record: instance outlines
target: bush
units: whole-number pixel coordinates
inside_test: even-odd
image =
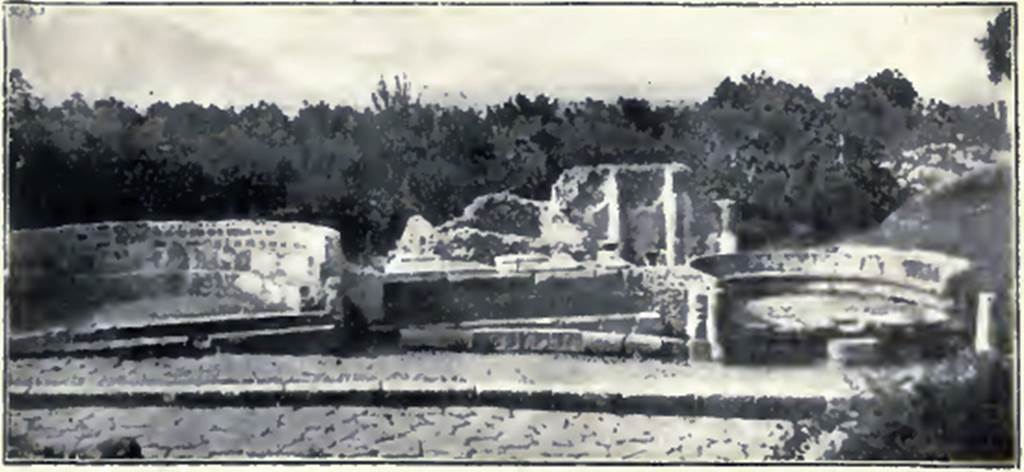
[[[864,399],[852,402],[844,408],[834,409],[814,427],[813,436],[828,432],[837,432],[847,437],[829,455],[828,459],[842,460],[1008,461],[1013,459],[1015,442],[1014,430],[1011,362],[1004,358],[977,356],[971,352],[963,352],[934,365],[916,366],[912,369],[887,369],[868,375],[869,395]]]

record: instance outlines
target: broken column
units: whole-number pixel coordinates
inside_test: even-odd
[[[671,266],[676,265],[676,243],[677,217],[676,196],[674,190],[674,172],[675,168],[671,166],[666,166],[664,170],[662,190],[661,194],[662,210],[664,218],[664,238],[665,264]]]
[[[622,248],[621,209],[616,167],[611,167],[601,190],[604,194],[608,217],[607,224],[607,230],[605,238],[599,242],[597,257],[598,262],[603,266],[618,267],[625,265],[625,261],[621,259]]]
[[[715,201],[720,213],[718,241],[718,254],[729,254],[737,252],[738,246],[738,240],[734,230],[734,222],[735,216],[734,211],[735,201],[728,199],[721,199]]]
[[[708,355],[712,361],[721,361],[724,356],[718,331],[720,311],[725,309],[728,305],[725,299],[726,293],[723,284],[720,282],[715,284],[708,296],[708,304],[706,314],[706,318],[703,323],[705,336],[708,346]],[[735,215],[734,211],[735,201],[728,199],[715,200],[720,212],[718,242],[718,254],[729,254],[736,253],[738,249],[738,240],[734,230]]]
[[[686,333],[689,338],[687,343],[688,345],[689,357],[691,361],[712,361],[712,353],[711,344],[708,339],[706,326],[710,305],[710,295],[715,292],[711,285],[704,287],[696,287],[692,290],[687,291]]]

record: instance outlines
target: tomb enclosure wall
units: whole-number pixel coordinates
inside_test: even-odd
[[[301,223],[242,220],[213,221],[117,222],[75,225],[12,232],[10,238],[11,306],[13,331],[83,327],[99,328],[197,315],[312,309],[326,304],[328,278],[340,276],[345,262],[337,230]]]

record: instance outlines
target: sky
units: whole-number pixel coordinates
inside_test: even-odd
[[[8,19],[8,67],[21,69],[38,94],[54,105],[78,91],[89,101],[112,96],[142,108],[157,100],[242,107],[265,99],[292,114],[304,101],[369,107],[370,95],[381,76],[405,75],[424,100],[466,106],[498,103],[515,94],[547,94],[563,100],[595,99],[614,100],[620,96],[643,97],[655,103],[704,100],[724,78],[764,71],[778,79],[805,84],[819,96],[893,67],[911,79],[921,96],[964,105],[1012,99],[1012,85],[1005,81],[997,87],[987,80],[987,63],[975,39],[985,35],[987,23],[999,13],[998,7],[815,7],[765,8],[649,6],[536,7],[354,6],[192,7],[176,6],[47,6],[41,16]]]

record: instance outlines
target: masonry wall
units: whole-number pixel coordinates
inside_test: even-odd
[[[37,230],[15,231],[10,237],[10,306],[14,333],[45,329],[93,329],[221,313],[291,311],[315,308],[327,299],[324,282],[328,277],[339,276],[343,262],[339,234],[333,229],[298,223],[231,220],[211,222],[138,222],[73,225]]]
[[[687,339],[702,337],[707,334],[702,325],[707,319],[708,300],[714,285],[714,279],[687,268],[661,266],[657,267],[640,267],[618,270],[584,270],[549,273],[524,273],[512,275],[385,281],[383,287],[383,318],[386,323],[401,327],[491,319],[538,318],[565,316],[624,314],[654,311],[661,314],[667,330],[661,334]]]
[[[611,240],[619,241],[620,233],[611,227],[618,225],[618,216],[611,213],[617,210],[613,168],[606,166],[600,167],[579,167],[566,170],[554,185],[549,206],[554,212],[554,223],[568,226],[574,229],[565,233],[580,240],[566,241],[579,252],[578,256],[583,259],[593,258],[601,243]]]
[[[662,201],[665,172],[662,168],[647,168],[637,169],[623,168],[615,172],[616,183],[618,187],[621,243],[620,254],[627,261],[636,265],[664,265],[667,247],[665,202]]]
[[[524,274],[456,279],[443,279],[389,282],[384,285],[384,313],[386,322],[399,326],[422,325],[437,323],[451,323],[483,319],[520,318],[640,312],[641,306],[633,300],[618,273],[596,274],[592,271],[581,276],[540,278],[532,274]]]
[[[692,178],[689,173],[677,172],[673,174],[673,192],[676,199],[676,224],[674,229],[675,265],[684,265],[694,258],[720,252],[718,238],[722,231],[723,220],[720,208],[710,199],[703,195],[694,193]]]
[[[580,167],[567,170],[553,187],[551,207],[558,212],[557,217],[574,227],[582,238],[578,245],[585,253],[583,259],[593,258],[600,244],[618,243],[619,253],[625,260],[638,265],[649,265],[652,256],[656,265],[684,265],[694,257],[715,253],[719,250],[717,238],[721,231],[721,211],[710,197],[695,190],[692,171],[681,165],[603,165],[592,167]]]

